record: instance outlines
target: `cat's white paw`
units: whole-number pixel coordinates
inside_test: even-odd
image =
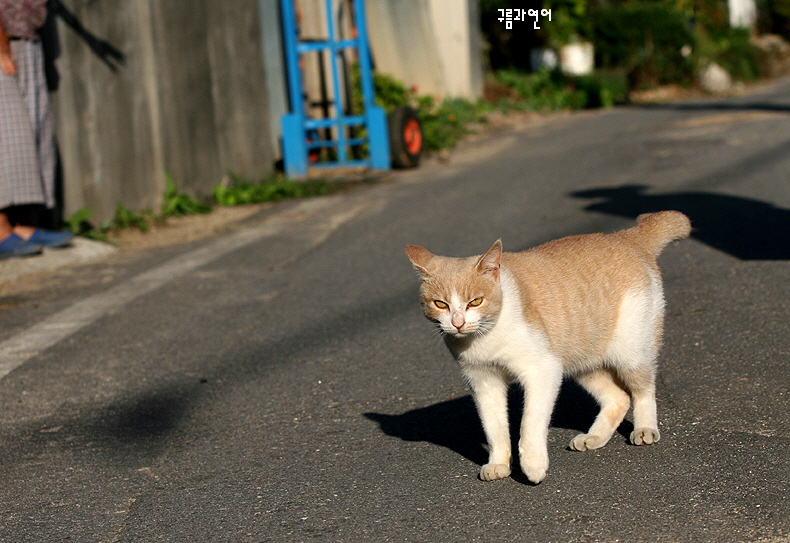
[[[480,473],[480,479],[484,481],[493,481],[503,479],[509,476],[511,472],[510,466],[505,464],[494,464],[490,463],[482,466]]]
[[[635,445],[648,445],[656,443],[660,440],[660,434],[657,429],[649,428],[637,428],[631,433],[630,438],[631,443]]]
[[[608,441],[608,439],[604,439],[603,437],[589,434],[580,434],[571,440],[569,446],[572,450],[579,451],[594,450],[603,447]]]
[[[532,484],[538,484],[544,480],[547,474],[549,464],[548,455],[530,455],[528,456],[521,456],[520,461],[520,465],[523,472]]]

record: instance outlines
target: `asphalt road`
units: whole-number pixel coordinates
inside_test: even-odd
[[[520,125],[461,145],[448,164],[434,163],[336,196],[277,205],[220,237],[195,243],[111,256],[100,263],[54,272],[43,287],[5,296],[0,315],[0,542],[93,542],[510,541],[774,542],[790,539],[790,436],[790,303],[790,79],[744,97],[566,115]],[[506,250],[520,250],[561,235],[624,228],[641,212],[676,208],[692,217],[693,238],[668,247],[660,259],[667,298],[666,338],[660,361],[658,397],[661,443],[647,448],[628,445],[628,419],[605,449],[581,453],[568,450],[569,439],[587,427],[595,413],[593,402],[569,382],[562,388],[549,437],[550,471],[544,483],[534,487],[519,473],[496,483],[481,483],[476,474],[486,457],[482,433],[469,393],[454,363],[421,314],[417,298],[418,281],[403,251],[409,242],[446,255],[480,254],[501,236]],[[513,391],[514,424],[520,408],[518,391]]]

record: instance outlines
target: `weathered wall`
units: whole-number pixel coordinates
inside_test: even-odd
[[[175,0],[102,0],[63,0],[89,31],[125,54],[125,63],[113,73],[72,30],[60,23],[61,56],[56,63],[61,76],[59,90],[54,94],[58,138],[64,171],[65,211],[67,215],[84,206],[94,210],[94,219],[101,220],[112,216],[118,201],[131,209],[158,208],[165,184],[165,171],[170,171],[180,189],[198,197],[205,197],[229,170],[254,179],[272,170],[274,160],[269,126],[258,0],[210,0],[186,3]]]
[[[479,0],[366,0],[371,46],[377,71],[389,74],[402,81],[408,86],[416,85],[420,94],[431,94],[441,97],[459,97],[474,99],[482,96],[483,79],[480,29]]]
[[[446,95],[474,99],[481,97],[483,90],[483,71],[479,5],[479,0],[428,0],[439,56],[441,60]]]

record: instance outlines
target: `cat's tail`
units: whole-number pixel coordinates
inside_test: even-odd
[[[677,211],[664,211],[660,212],[640,215],[637,219],[637,225],[624,232],[636,243],[654,256],[658,256],[670,242],[687,238],[691,231],[691,223],[687,216]]]

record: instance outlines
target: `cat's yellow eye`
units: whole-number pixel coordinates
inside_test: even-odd
[[[478,297],[469,302],[468,306],[471,307],[476,307],[480,305],[483,301],[483,297]]]
[[[441,300],[434,300],[434,304],[437,305],[435,306],[441,309],[448,309],[449,305],[445,302]]]

